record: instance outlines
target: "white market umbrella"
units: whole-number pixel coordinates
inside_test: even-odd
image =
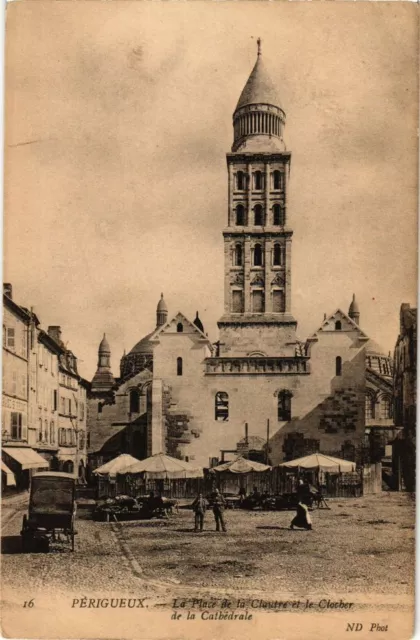
[[[158,453],[144,460],[138,461],[134,464],[120,472],[122,474],[130,474],[134,475],[141,474],[147,475],[148,478],[157,480],[160,479],[174,479],[197,478],[203,477],[203,472],[202,468],[194,468],[191,464],[179,459],[174,458],[162,453]]]
[[[99,467],[93,471],[93,473],[102,476],[106,476],[113,477],[122,472],[127,468],[140,461],[129,454],[121,454],[112,460]]]
[[[313,469],[322,470],[326,472],[352,472],[356,470],[356,464],[357,463],[319,453],[315,453],[278,465],[281,467],[293,469],[297,469],[298,468],[311,470]]]
[[[240,474],[244,474],[252,472],[263,472],[268,470],[272,467],[261,463],[246,459],[241,456],[233,460],[219,465],[211,469],[212,472],[221,472],[228,471],[232,473]]]

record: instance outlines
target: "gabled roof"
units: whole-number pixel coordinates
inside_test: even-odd
[[[167,333],[167,330],[172,324],[182,322],[192,329],[192,334],[197,334],[200,338],[204,340],[211,346],[211,343],[208,337],[197,327],[195,323],[189,320],[185,315],[179,312],[162,326],[157,328],[150,336],[150,341],[156,341],[162,333]]]
[[[363,332],[358,324],[354,321],[345,313],[340,309],[338,307],[334,313],[329,316],[325,318],[322,324],[308,340],[317,340],[317,334],[320,332],[332,331],[336,330],[332,328],[330,329],[328,328],[331,322],[335,322],[338,320],[342,320],[347,324],[348,328],[342,327],[341,332],[352,331],[357,331],[359,335],[359,339],[364,340],[369,340],[369,337]]]

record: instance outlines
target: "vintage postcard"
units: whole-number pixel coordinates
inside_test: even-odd
[[[414,632],[418,139],[418,4],[406,2],[125,2],[23,0],[8,4],[6,17],[2,437],[2,634],[6,638],[163,640],[368,638],[408,640]]]

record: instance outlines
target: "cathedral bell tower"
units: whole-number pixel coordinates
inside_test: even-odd
[[[294,353],[295,333],[297,324],[291,313],[291,242],[293,233],[289,225],[287,207],[287,187],[291,155],[286,149],[282,136],[286,118],[277,90],[266,70],[261,51],[261,43],[259,39],[257,61],[241,94],[233,116],[234,140],[231,153],[227,153],[228,181],[228,226],[223,230],[225,263],[224,278],[224,316],[219,320],[221,355],[236,355],[241,356],[257,354],[272,356],[290,355]]]

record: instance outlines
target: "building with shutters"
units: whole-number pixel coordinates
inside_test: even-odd
[[[28,487],[31,473],[41,469],[61,470],[77,474],[83,481],[85,477],[86,459],[86,423],[87,419],[86,398],[89,385],[77,372],[77,358],[65,346],[61,339],[61,327],[49,327],[47,333],[41,328],[39,319],[33,311],[19,305],[13,300],[11,284],[5,284],[3,298],[3,378],[2,401],[2,464],[4,487],[11,486],[20,489]]]

